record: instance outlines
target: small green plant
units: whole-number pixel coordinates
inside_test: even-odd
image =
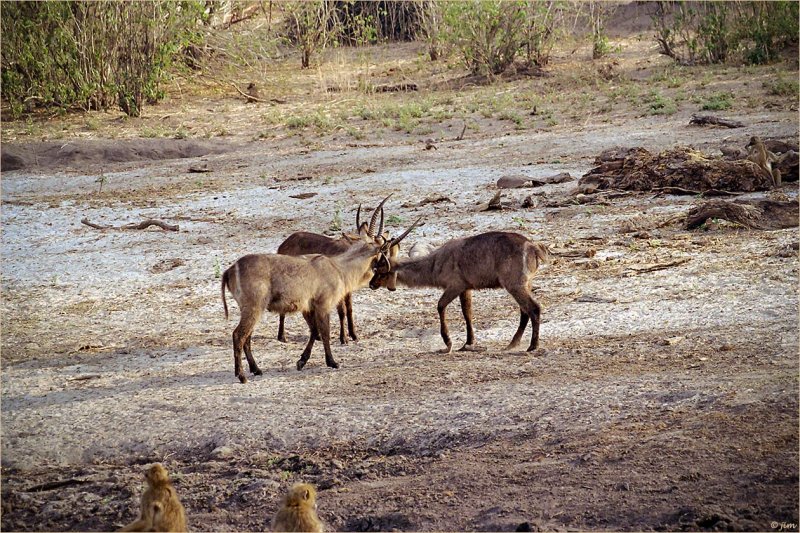
[[[216,279],[220,279],[221,277],[221,264],[218,258],[215,258],[213,267],[214,271],[214,278]]]
[[[329,226],[329,230],[332,232],[337,232],[341,231],[342,227],[342,219],[341,212],[342,210],[340,205],[337,201],[334,208],[334,212],[332,220]]]
[[[516,126],[521,126],[523,122],[522,116],[515,111],[511,110],[502,110],[498,115],[498,120],[505,120],[512,121]]]
[[[677,111],[677,107],[675,103],[672,99],[665,97],[660,92],[653,91],[645,99],[648,106],[648,112],[652,115],[669,115],[673,114]]]
[[[386,221],[387,225],[398,225],[403,223],[404,219],[396,214],[392,214],[387,217]]]
[[[99,184],[99,188],[98,193],[101,193],[104,184],[107,180],[102,169],[101,170],[100,176],[94,181]]]
[[[520,229],[525,229],[527,221],[522,217],[512,217],[512,222],[516,223],[519,230]]]
[[[733,95],[730,93],[715,93],[705,99],[701,106],[701,110],[726,110],[731,108],[733,104]]]

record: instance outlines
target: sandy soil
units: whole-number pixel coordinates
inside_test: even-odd
[[[736,115],[749,126],[731,131],[687,126],[688,114],[628,118],[625,125],[589,120],[585,125],[443,140],[428,152],[420,142],[360,142],[328,138],[321,149],[309,149],[296,139],[221,142],[203,156],[109,162],[100,156],[3,173],[2,526],[4,530],[96,530],[116,528],[135,517],[145,464],[160,460],[171,470],[194,531],[266,529],[283,491],[296,480],[318,485],[320,516],[335,530],[512,530],[526,520],[535,529],[754,530],[798,529],[798,231],[751,232],[724,223],[699,231],[684,231],[678,223],[655,225],[701,201],[694,197],[639,194],[588,205],[521,209],[521,199],[532,193],[538,204],[569,194],[576,182],[504,192],[510,209],[477,213],[476,206],[494,195],[496,178],[506,175],[548,176],[564,170],[580,177],[601,150],[620,145],[658,150],[684,143],[711,151],[724,140],[743,146],[751,135],[797,138],[797,113],[762,109]],[[535,293],[544,308],[540,350],[533,353],[502,351],[517,326],[517,308],[503,291],[477,292],[474,303],[477,338],[487,352],[442,354],[436,314],[437,290],[360,291],[354,296],[359,342],[333,348],[340,370],[326,369],[319,344],[302,373],[293,368],[307,335],[299,316],[288,318],[289,344],[276,342],[277,317],[267,316],[257,330],[253,349],[264,374],[241,386],[234,376],[229,337],[238,316],[223,320],[218,273],[246,252],[272,252],[293,230],[327,231],[338,209],[345,229],[352,227],[357,203],[373,206],[389,192],[393,234],[421,214],[426,222],[407,241],[440,244],[450,238],[493,229],[516,230],[556,249],[596,250],[593,259],[557,258],[535,278]],[[93,229],[79,222],[83,219],[116,226],[153,217],[180,226],[180,232]],[[456,347],[464,338],[463,319],[454,304],[448,316]],[[797,198],[796,183],[777,191],[747,195]],[[83,154],[102,153],[92,141],[72,139]],[[643,266],[689,260],[661,271],[639,272]],[[635,235],[620,230],[626,221],[644,229]],[[417,205],[434,194],[451,201]],[[187,168],[206,165],[210,173],[189,173]],[[308,200],[291,197],[304,192],[318,193]]]

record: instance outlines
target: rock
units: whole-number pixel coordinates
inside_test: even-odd
[[[234,451],[231,447],[222,445],[216,448],[211,451],[211,457],[218,459],[222,459],[231,457],[234,455]]]
[[[501,189],[507,189],[522,188],[531,185],[531,178],[524,176],[503,176],[497,180],[497,187]]]

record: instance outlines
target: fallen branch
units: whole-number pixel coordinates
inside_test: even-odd
[[[67,378],[67,381],[81,381],[99,378],[102,377],[101,374],[86,374],[84,375]]]
[[[656,264],[643,267],[629,267],[629,273],[633,273],[638,274],[643,273],[647,273],[661,270],[684,264],[690,261],[692,258],[683,258],[672,262]]]
[[[233,81],[229,83],[243,96],[249,101],[254,101],[262,103],[269,103],[282,104],[286,103],[286,100],[279,99],[273,98],[266,100],[250,95],[242,91]]]
[[[461,133],[457,136],[455,140],[458,141],[459,141],[463,140],[465,132],[467,128],[467,125],[465,121]]]
[[[300,193],[292,195],[289,195],[289,197],[297,199],[307,199],[317,195],[317,193],[315,192],[306,192],[304,193]]]
[[[172,225],[156,219],[148,219],[137,224],[133,223],[117,227],[108,225],[102,225],[91,222],[86,218],[81,219],[81,223],[95,229],[106,230],[140,230],[145,229],[151,226],[157,226],[164,230],[173,231],[179,231],[179,225]]]
[[[71,478],[69,479],[49,482],[33,486],[25,490],[25,492],[39,492],[46,491],[68,486],[83,484],[87,483],[90,481],[79,479]]]
[[[680,187],[667,186],[665,187],[656,187],[651,190],[661,193],[680,195],[690,195],[713,196],[736,196],[744,194],[740,192],[728,191],[716,189],[711,189],[703,191],[688,189]]]
[[[710,115],[701,115],[693,114],[689,123],[699,125],[716,125],[731,128],[740,128],[746,126],[741,122],[722,118]]]

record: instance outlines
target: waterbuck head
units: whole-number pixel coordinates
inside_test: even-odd
[[[420,225],[422,218],[420,217],[399,237],[391,240],[386,243],[382,249],[382,253],[378,256],[373,269],[373,276],[369,283],[371,289],[375,290],[381,287],[385,287],[392,291],[396,290],[396,272],[393,271],[393,264],[396,263],[397,251],[393,254],[384,253],[394,247],[399,249],[398,244],[404,238],[415,228]]]

